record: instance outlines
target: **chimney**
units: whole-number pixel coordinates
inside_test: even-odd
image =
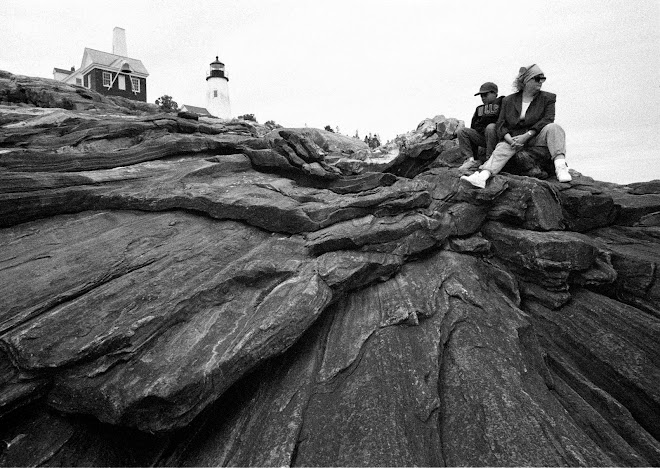
[[[127,57],[128,56],[127,51],[126,38],[125,29],[118,27],[113,28],[113,44],[112,53],[116,55]]]

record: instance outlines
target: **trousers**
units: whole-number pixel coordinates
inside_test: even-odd
[[[553,161],[558,158],[565,158],[566,149],[565,142],[565,132],[557,123],[550,123],[545,126],[536,136],[528,141],[525,147],[532,147],[536,146],[543,147],[547,147]],[[486,170],[493,174],[499,173],[509,160],[517,151],[510,145],[507,142],[503,141],[497,144],[492,154],[486,162],[480,166],[480,170]]]
[[[477,159],[478,151],[478,147],[486,147],[486,158],[489,158],[493,152],[497,142],[496,124],[492,123],[486,126],[484,134],[482,134],[476,130],[471,128],[464,128],[458,131],[457,134],[460,150],[464,160],[471,158]]]

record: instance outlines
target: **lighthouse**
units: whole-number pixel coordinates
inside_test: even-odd
[[[210,70],[206,78],[207,84],[207,110],[214,116],[225,119],[231,119],[231,113],[228,89],[228,79],[225,73],[225,65],[219,61],[217,55],[215,61],[210,63]]]

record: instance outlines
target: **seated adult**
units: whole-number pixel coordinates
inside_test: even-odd
[[[554,123],[556,95],[540,90],[546,78],[538,65],[534,65],[521,68],[514,82],[514,86],[517,92],[504,98],[497,124],[498,137],[504,140],[497,144],[490,158],[473,175],[460,177],[476,187],[484,188],[488,179],[493,175],[499,173],[511,157],[525,147],[546,147],[553,161],[558,182],[568,182],[572,180],[566,163],[565,132],[558,124]]]

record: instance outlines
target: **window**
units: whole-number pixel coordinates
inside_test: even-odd
[[[110,88],[112,85],[112,80],[111,73],[109,72],[103,72],[102,74],[103,86]]]
[[[126,89],[126,85],[125,76],[120,74],[118,77],[118,87],[120,90],[124,90]]]
[[[218,92],[219,91],[215,90],[212,92],[214,93],[213,97],[218,97]]]
[[[76,85],[82,86],[82,79],[80,78],[76,78]]]
[[[139,78],[131,77],[132,91],[135,93],[139,93],[140,91],[140,82]]]

